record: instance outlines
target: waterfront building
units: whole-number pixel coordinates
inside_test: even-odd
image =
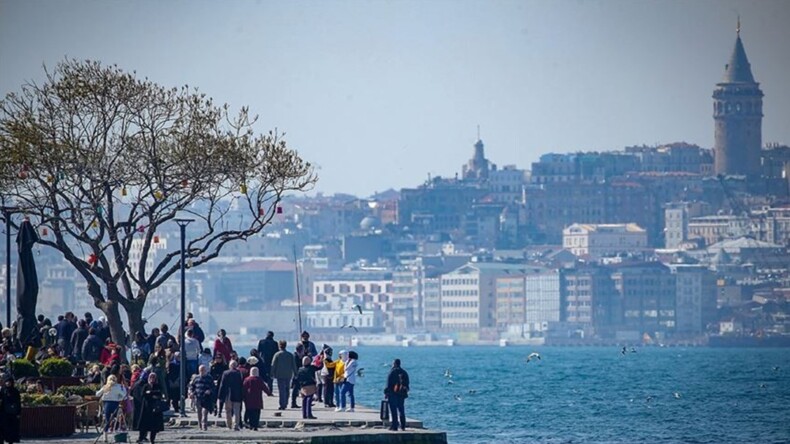
[[[655,338],[656,334],[661,335],[674,330],[676,323],[676,287],[675,276],[669,268],[657,262],[613,264],[611,274],[617,297],[622,305],[622,321],[618,329],[628,337],[635,338],[641,338],[645,333]]]
[[[521,264],[517,264],[486,262],[471,262],[441,276],[441,327],[443,331],[468,332],[478,333],[483,329],[496,330],[496,278],[505,275],[523,275],[528,266]]]
[[[333,310],[339,310],[343,307],[352,307],[358,304],[364,312],[369,310],[380,311],[383,315],[384,327],[390,332],[393,327],[393,280],[391,271],[379,269],[377,270],[343,270],[316,276],[313,282],[313,305],[318,308],[325,308]]]
[[[613,256],[624,253],[642,253],[647,247],[647,235],[644,229],[633,223],[623,224],[583,224],[575,223],[563,229],[563,247],[578,256],[597,258],[608,256]]]
[[[584,266],[564,269],[562,271],[561,292],[563,296],[562,320],[569,323],[577,324],[589,335],[605,336],[619,323],[622,316],[622,310],[618,299],[615,294],[614,283],[608,268],[597,266]]]
[[[737,28],[735,45],[721,82],[717,83],[713,95],[713,114],[715,125],[714,137],[715,163],[714,172],[718,175],[744,175],[751,178],[759,178],[761,173],[760,159],[762,142],[761,129],[763,114],[763,93],[754,78],[740,35],[740,21]]]
[[[676,276],[676,319],[675,332],[682,335],[698,335],[704,333],[708,325],[716,320],[716,313],[717,285],[715,274],[704,265],[670,264],[669,268]]]

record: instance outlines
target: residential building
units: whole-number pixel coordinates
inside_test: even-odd
[[[701,265],[671,264],[670,269],[676,276],[676,318],[675,333],[683,335],[698,335],[704,333],[708,325],[716,319],[716,310],[717,288],[715,274],[706,267]]]
[[[578,256],[597,258],[616,255],[624,253],[642,253],[647,247],[647,235],[644,229],[633,223],[623,224],[581,224],[575,223],[563,230],[563,247]]]

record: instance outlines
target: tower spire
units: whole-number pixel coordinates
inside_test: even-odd
[[[478,123],[477,128],[477,140],[481,140],[480,137],[480,126]]]
[[[740,15],[738,15],[737,19],[736,32],[738,36],[739,36],[741,28]]]

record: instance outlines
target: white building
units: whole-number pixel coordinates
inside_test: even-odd
[[[527,326],[527,330],[531,332],[543,332],[547,330],[549,322],[560,322],[561,297],[560,272],[557,270],[547,270],[536,274],[526,274],[525,279],[525,321]]]
[[[640,252],[647,248],[647,234],[645,230],[633,223],[623,224],[581,224],[575,223],[563,229],[563,247],[577,256],[584,256],[596,258],[616,255],[620,253]]]
[[[524,273],[525,266],[518,264],[471,262],[453,271],[441,276],[441,328],[446,331],[479,331],[480,329],[496,327],[496,277],[511,274],[519,275]]]
[[[387,271],[345,270],[316,276],[313,282],[313,304],[316,309],[323,310],[340,310],[347,306],[360,305],[364,311],[378,311],[383,313],[386,328],[392,328],[393,288],[392,272]]]

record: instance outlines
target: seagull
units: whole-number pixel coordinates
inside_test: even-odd
[[[450,369],[449,368],[445,370],[444,377],[448,378],[452,378],[452,373]]]
[[[467,393],[471,394],[475,394],[477,393],[475,389],[471,389],[467,391],[469,392]]]
[[[622,355],[625,355],[627,351],[627,348],[624,346],[623,345],[621,352]]]
[[[654,396],[650,395],[646,397],[646,401],[647,403],[651,402],[654,398]]]
[[[450,379],[448,379],[447,384],[455,384],[453,383],[455,382]]]
[[[363,310],[361,305],[357,304],[356,304],[351,308],[358,310],[359,313],[362,314],[363,314]]]
[[[760,383],[759,386],[759,388],[764,389],[768,388],[767,387],[765,383]]]
[[[631,353],[637,353],[637,350],[633,347],[631,347],[630,352]]]
[[[356,326],[352,325],[344,325],[340,327],[341,329],[346,328],[353,328],[355,332],[358,332],[358,328]]]
[[[356,373],[358,377],[364,377],[364,368],[359,368]]]
[[[527,362],[529,362],[534,359],[541,360],[541,356],[540,354],[536,352],[532,352],[527,358]]]
[[[460,395],[454,395],[454,399],[457,401],[461,401],[462,399]]]
[[[779,372],[780,368],[779,366],[775,366],[771,369],[775,372]]]
[[[678,392],[674,392],[673,394],[676,399],[680,399],[681,398],[681,394]]]

